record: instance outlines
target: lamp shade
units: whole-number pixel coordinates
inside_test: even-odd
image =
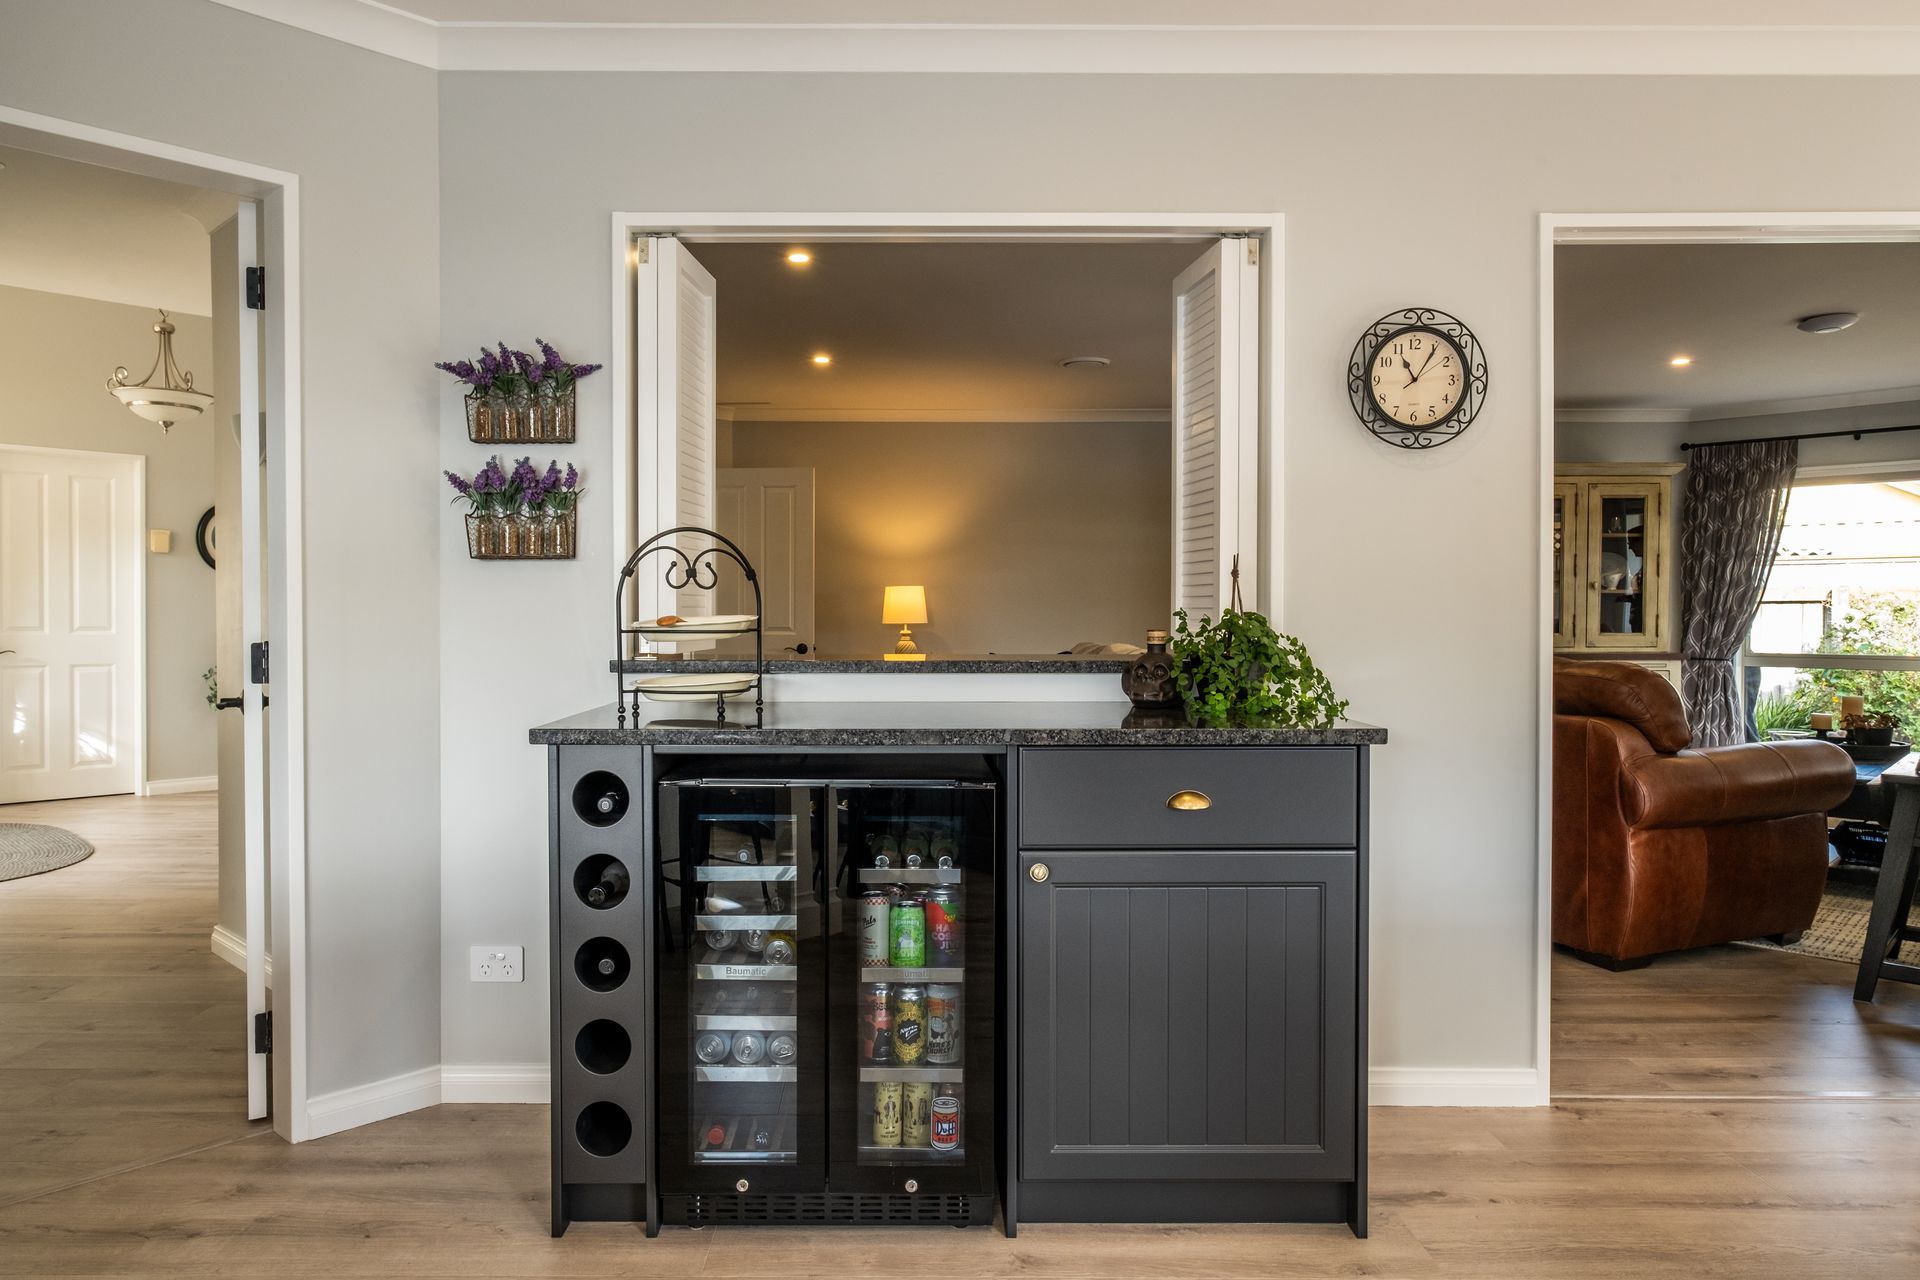
[[[891,585],[884,588],[882,623],[887,624],[913,625],[927,623],[927,610],[924,586],[919,585]]]

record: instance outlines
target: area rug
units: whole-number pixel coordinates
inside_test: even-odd
[[[56,827],[36,824],[0,823],[0,881],[12,880],[52,871],[80,862],[96,851],[91,844],[69,831]]]
[[[1862,955],[1873,895],[1872,887],[1830,883],[1825,890],[1814,920],[1798,942],[1784,948],[1764,939],[1753,939],[1737,944],[1812,956],[1858,966]],[[1920,964],[1920,943],[1902,943],[1902,961]],[[1913,922],[1920,926],[1920,914],[1916,914]]]

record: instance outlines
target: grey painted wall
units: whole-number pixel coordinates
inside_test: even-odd
[[[199,421],[177,423],[169,433],[134,415],[104,390],[105,378],[120,364],[142,377],[155,352],[155,310],[0,285],[0,348],[12,373],[0,382],[0,443],[142,455],[146,457],[146,528],[172,531],[172,550],[165,555],[146,554],[147,590],[147,773],[150,780],[205,777],[216,774],[215,716],[205,702],[204,670],[213,663],[214,577],[194,551],[193,528],[214,497],[213,432],[218,406]],[[207,317],[174,314],[177,361],[205,386],[213,374],[211,327]]]
[[[0,6],[0,100],[11,106],[291,171],[299,175],[305,492],[306,719],[309,1091],[318,1096],[429,1066],[439,1061],[439,683],[424,671],[439,643],[436,537],[445,511],[436,467],[441,433],[431,362],[437,349],[439,200],[435,78],[432,72],[198,0],[4,0]]]
[[[882,592],[889,583],[920,583],[927,588],[930,622],[913,628],[919,649],[928,653],[1055,653],[1081,641],[1143,643],[1147,628],[1169,626],[1171,562],[1171,423],[933,424],[733,423],[731,467],[813,467],[816,487],[816,647],[827,654],[890,650],[898,630],[880,623]]]
[[[1378,1065],[1525,1068],[1534,1058],[1539,477],[1537,216],[1542,210],[1920,208],[1920,174],[1883,161],[1906,150],[1908,82],[1894,79],[1470,78],[456,74],[441,76],[443,349],[535,330],[599,361],[609,340],[608,214],[615,210],[1281,210],[1285,212],[1284,623],[1307,642],[1359,716],[1392,727],[1375,773],[1373,1056]],[[545,1051],[544,974],[521,986],[469,986],[463,973],[466,944],[543,938],[543,769],[521,726],[606,701],[606,598],[613,580],[607,506],[587,497],[580,560],[559,566],[468,566],[451,517],[442,521],[445,895],[444,1049],[449,1063],[540,1061]],[[1472,323],[1491,356],[1492,388],[1484,415],[1456,444],[1414,456],[1372,441],[1351,418],[1341,375],[1356,334],[1376,316],[1413,303],[1444,306]],[[1395,155],[1395,191],[1381,189],[1368,142],[1405,128],[1408,103],[1443,105],[1456,146],[1426,145]],[[591,382],[574,457],[605,492],[612,385]],[[503,183],[481,162],[506,139],[540,139],[541,179]],[[458,399],[449,387],[440,402],[444,462],[471,465],[482,451],[453,443]],[[1851,106],[1841,117],[1824,109],[1839,92]]]

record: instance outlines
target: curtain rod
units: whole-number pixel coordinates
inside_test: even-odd
[[[1678,446],[1683,452],[1702,447],[1763,442],[1774,440],[1806,440],[1849,436],[1857,441],[1866,435],[1920,430],[1920,423],[1911,425],[1839,430],[1813,433],[1806,433],[1705,442],[1683,442]]]

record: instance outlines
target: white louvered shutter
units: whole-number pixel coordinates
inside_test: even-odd
[[[1195,625],[1203,615],[1217,617],[1230,600],[1232,567],[1238,555],[1243,604],[1256,609],[1257,507],[1258,270],[1244,239],[1221,239],[1173,282],[1173,457],[1174,487],[1173,608],[1184,608]]]
[[[656,390],[657,431],[662,453],[658,467],[660,528],[688,525],[714,528],[717,479],[716,372],[717,296],[714,278],[678,240],[665,236],[653,238],[651,257],[658,275],[656,296],[659,384]],[[686,617],[713,612],[713,592],[688,589],[665,607]],[[683,536],[679,544],[691,555],[711,545],[710,540]],[[664,554],[650,557],[643,571],[662,575],[667,566]],[[716,568],[721,575],[739,572],[729,561],[719,561]]]

